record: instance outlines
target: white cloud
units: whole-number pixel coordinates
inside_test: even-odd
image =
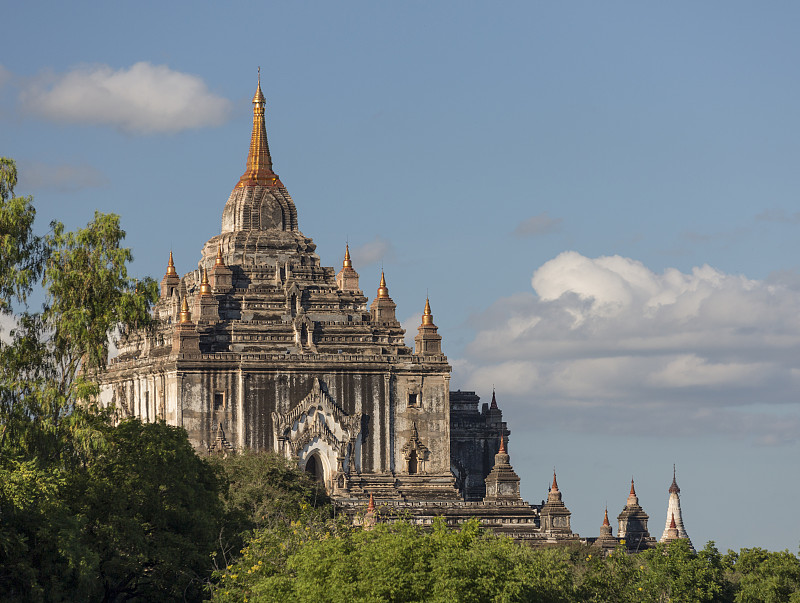
[[[418,327],[420,326],[422,318],[422,312],[413,314],[404,320],[400,320],[402,328],[405,330],[405,336],[404,338],[405,344],[413,350],[415,345],[414,339],[418,332]]]
[[[351,257],[353,262],[354,268],[358,271],[360,267],[366,266],[380,261],[390,259],[395,254],[391,242],[377,235],[374,239],[356,248],[351,248]]]
[[[146,134],[161,132],[175,132],[187,129],[218,125],[226,121],[230,102],[210,92],[202,79],[196,76],[171,70],[168,66],[139,62],[128,68],[115,70],[106,65],[81,66],[61,75],[43,75],[25,85],[20,95],[21,104],[30,112],[60,123],[111,125],[129,133]]]
[[[519,237],[525,237],[551,233],[558,230],[562,222],[562,218],[551,218],[546,211],[543,213],[533,216],[519,223],[514,230],[514,234]]]
[[[48,164],[37,162],[23,162],[19,166],[19,189],[28,191],[45,190],[54,190],[60,192],[74,192],[88,188],[102,187],[108,183],[107,179],[98,169],[86,164],[75,165],[65,164]]]
[[[497,394],[538,422],[548,421],[575,430],[622,434],[634,431],[655,434],[722,434],[746,436],[763,443],[777,443],[800,437],[800,327],[800,285],[796,275],[775,275],[763,282],[726,274],[707,266],[697,267],[687,274],[672,268],[655,274],[640,262],[619,256],[588,258],[574,252],[565,252],[536,269],[531,280],[534,292],[498,300],[488,311],[474,319],[477,335],[453,370],[459,386],[486,392],[495,384],[502,384]]]

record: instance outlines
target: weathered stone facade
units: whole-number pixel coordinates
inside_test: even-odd
[[[538,508],[520,500],[518,482],[516,500],[494,500],[490,506],[482,502],[501,439],[510,434],[495,400],[478,411],[479,397],[473,392],[450,392],[450,367],[427,299],[413,350],[407,348],[384,275],[369,306],[347,248],[341,271],[322,266],[313,241],[300,231],[297,210],[290,194],[272,168],[264,119],[264,98],[259,85],[254,100],[253,129],[246,170],[224,204],[220,234],[204,243],[196,270],[179,276],[171,253],[154,312],[159,324],[153,332],[134,332],[123,342],[102,379],[101,402],[114,406],[119,414],[184,426],[196,451],[230,453],[246,448],[274,451],[297,459],[301,467],[318,477],[339,504],[356,508],[373,495],[379,507],[414,508],[411,514],[423,517],[446,508],[454,518],[486,514],[498,526],[506,520],[538,530]],[[509,504],[515,508],[510,515],[496,510]]]

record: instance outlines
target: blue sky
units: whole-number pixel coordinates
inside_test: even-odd
[[[615,516],[625,503],[631,473],[656,537],[663,531],[672,464],[677,463],[687,530],[697,545],[713,539],[722,549],[755,546],[796,551],[800,540],[797,524],[800,357],[800,111],[796,3],[703,2],[437,3],[164,3],[26,2],[7,6],[0,64],[0,154],[16,158],[21,173],[17,194],[34,194],[42,230],[54,217],[78,227],[97,210],[121,214],[138,275],[162,276],[170,248],[182,273],[196,266],[202,244],[219,231],[222,206],[245,167],[256,69],[261,66],[274,167],[296,202],[301,230],[316,241],[324,265],[339,266],[347,239],[366,295],[374,297],[382,264],[401,319],[414,335],[427,291],[454,371],[452,386],[490,397],[492,384],[512,430],[510,451],[528,501],[542,500],[554,465],[577,532],[596,536],[606,503]]]

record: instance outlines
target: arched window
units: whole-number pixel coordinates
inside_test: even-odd
[[[418,464],[417,459],[417,455],[416,450],[412,450],[408,458],[408,474],[417,474],[417,466]]]

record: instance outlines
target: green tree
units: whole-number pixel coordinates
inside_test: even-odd
[[[298,541],[271,539],[262,531],[256,531],[244,551],[243,556],[222,575],[214,594],[214,601],[273,601],[287,598],[299,601],[382,601],[400,602],[421,601],[516,601],[565,602],[575,600],[568,551],[558,548],[535,550],[483,531],[475,520],[456,530],[446,528],[443,522],[436,522],[431,531],[406,522],[377,525],[373,530],[341,529],[337,532],[311,528],[298,520],[294,534]]]
[[[194,455],[184,431],[159,424],[126,423],[112,428],[109,412],[94,403],[99,390],[91,375],[105,366],[109,338],[151,324],[150,306],[157,297],[156,282],[130,278],[126,267],[132,258],[130,250],[121,246],[124,235],[117,216],[97,213],[87,227],[69,233],[56,221],[44,237],[33,233],[34,210],[31,197],[15,197],[16,169],[14,162],[3,158],[0,162],[0,311],[14,316],[10,339],[0,339],[0,516],[0,592],[5,600],[101,600],[198,598],[218,528],[221,509],[214,469]],[[26,302],[37,285],[44,299],[41,311],[31,311]]]
[[[195,454],[183,429],[167,425],[163,422],[143,423],[138,420],[128,420],[107,431],[105,448],[90,456],[86,466],[69,485],[68,498],[74,513],[82,519],[81,545],[96,568],[92,573],[94,584],[91,599],[113,601],[135,598],[150,601],[199,600],[211,572],[210,555],[214,552],[222,513],[218,474],[206,461]]]
[[[800,558],[788,551],[772,552],[759,548],[743,548],[738,554],[730,551],[725,557],[729,570],[728,580],[736,586],[735,603],[800,603]]]

